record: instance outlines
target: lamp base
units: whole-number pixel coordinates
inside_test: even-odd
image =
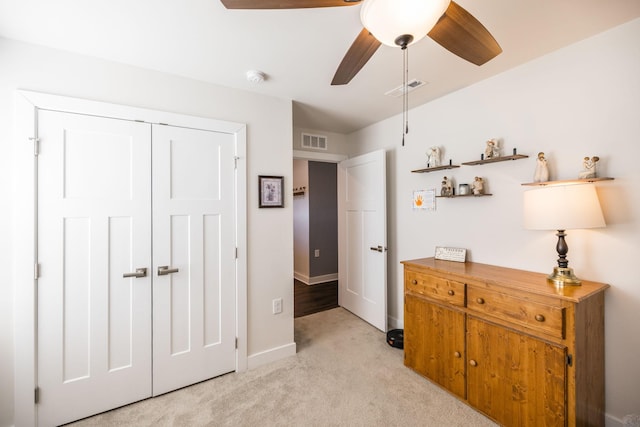
[[[570,286],[581,286],[581,280],[577,278],[573,272],[573,269],[568,267],[554,267],[553,273],[548,276],[547,281],[554,283],[557,287]]]

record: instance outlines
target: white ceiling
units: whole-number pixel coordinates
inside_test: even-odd
[[[330,86],[335,70],[362,27],[359,18],[359,5],[346,7],[288,10],[226,10],[218,0],[0,0],[0,36],[165,72],[216,84],[294,100],[294,126],[343,133],[348,133],[401,112],[403,100],[383,95],[402,83],[402,58],[400,49],[382,46],[354,79],[347,86]],[[470,64],[445,50],[427,37],[409,48],[409,76],[430,83],[410,93],[410,106],[416,106],[633,19],[640,17],[640,0],[456,0],[485,25],[503,48],[504,53],[480,67]],[[247,82],[245,72],[256,68],[267,74],[267,80],[259,84]]]

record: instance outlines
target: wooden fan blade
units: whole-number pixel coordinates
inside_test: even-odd
[[[221,3],[228,9],[288,9],[311,8],[347,6],[358,4],[362,0],[221,0]]]
[[[367,29],[363,29],[359,34],[345,55],[337,70],[330,85],[343,85],[349,83],[351,80],[361,69],[365,65],[381,44]]]
[[[492,59],[503,51],[497,42],[489,32],[479,21],[463,8],[451,0],[450,4],[444,14],[428,34],[429,37],[451,52],[464,59],[477,65],[481,65]]]

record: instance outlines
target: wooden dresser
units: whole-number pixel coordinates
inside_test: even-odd
[[[404,262],[404,347],[405,365],[443,387],[503,426],[604,426],[604,294],[607,284],[585,281],[579,286],[558,288],[548,283],[544,274],[469,262],[461,263],[424,258]]]

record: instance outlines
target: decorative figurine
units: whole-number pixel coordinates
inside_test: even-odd
[[[430,147],[426,154],[427,156],[427,163],[429,167],[437,167],[441,165],[441,155],[440,148],[436,146],[431,146],[433,147]]]
[[[547,161],[545,158],[544,152],[539,152],[537,157],[536,164],[533,181],[536,182],[545,182],[549,180],[549,173],[547,165]]]
[[[594,156],[590,158],[588,157],[584,157],[583,162],[583,170],[579,174],[579,179],[583,179],[596,178],[596,163],[600,160],[598,156]]]
[[[483,194],[484,190],[484,182],[482,177],[477,177],[477,175],[471,185],[473,194],[475,195],[479,195]]]
[[[448,197],[453,195],[453,185],[451,181],[445,176],[443,179],[442,183],[441,192],[441,196],[445,196]]]
[[[499,149],[499,144],[498,142],[494,137],[486,142],[486,145],[484,154],[484,158],[487,159],[496,158],[500,156]]]

